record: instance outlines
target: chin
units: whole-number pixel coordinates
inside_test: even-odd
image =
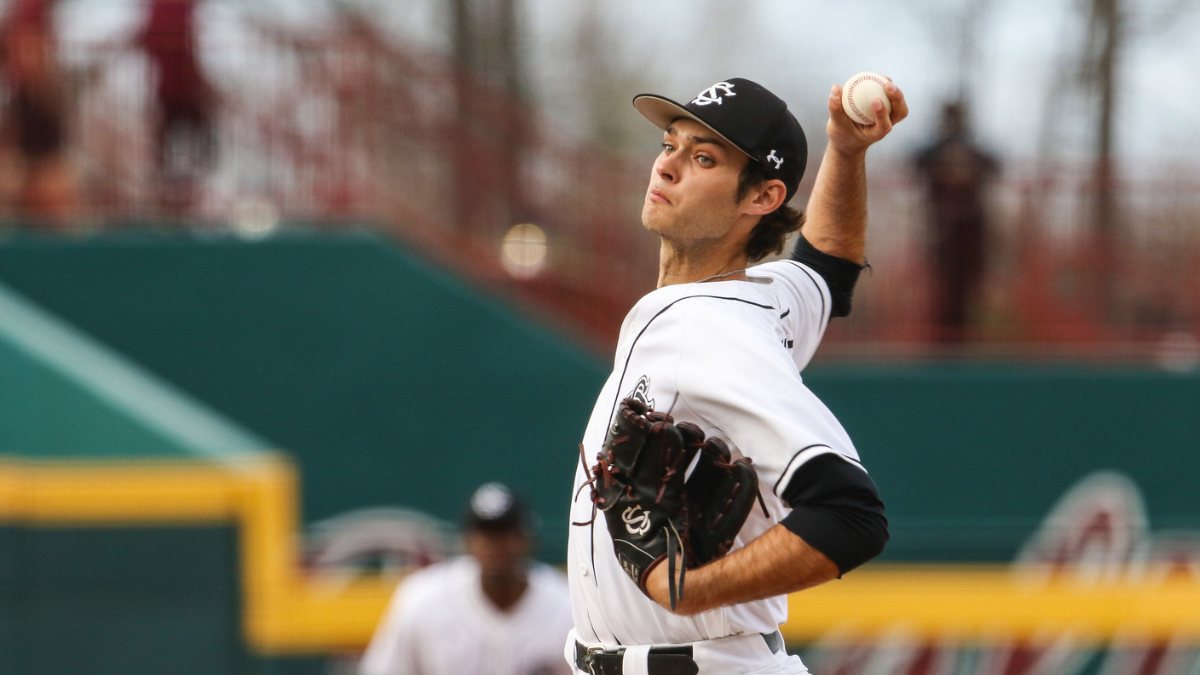
[[[671,222],[669,218],[654,208],[654,205],[647,203],[644,207],[642,213],[642,222],[645,229],[660,236],[669,230]]]

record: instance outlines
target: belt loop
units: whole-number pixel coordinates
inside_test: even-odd
[[[600,647],[587,647],[583,662],[586,667],[587,675],[604,675],[596,670],[597,662],[593,656],[604,652],[603,646]],[[584,646],[579,642],[575,643],[581,648]]]
[[[778,630],[773,633],[765,633],[761,635],[772,653],[778,653],[784,646],[784,641],[780,632]]]
[[[622,663],[622,675],[650,675],[648,661],[651,646],[647,645],[639,645],[626,647],[623,654]]]

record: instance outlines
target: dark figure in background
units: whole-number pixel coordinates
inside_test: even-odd
[[[6,144],[17,152],[15,208],[19,216],[56,221],[70,215],[75,205],[73,179],[64,152],[66,137],[66,106],[57,54],[57,43],[53,12],[55,0],[13,0],[8,6],[0,30],[0,54],[9,95],[3,131]]]
[[[146,53],[157,76],[155,95],[157,114],[154,127],[157,155],[161,206],[170,214],[184,215],[194,204],[198,182],[213,166],[215,151],[213,121],[216,97],[199,64],[195,40],[195,17],[198,3],[194,0],[151,0],[146,21],[137,42]]]
[[[978,306],[985,264],[986,220],[984,197],[987,182],[997,171],[997,162],[972,142],[967,126],[963,103],[954,102],[944,105],[938,141],[918,154],[916,162],[928,190],[929,223],[927,237],[934,282],[932,318],[940,341],[959,341],[964,339],[973,312]]]

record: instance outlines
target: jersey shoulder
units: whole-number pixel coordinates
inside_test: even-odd
[[[678,356],[690,348],[708,346],[715,348],[730,347],[731,343],[744,342],[755,335],[773,335],[778,313],[769,294],[754,283],[737,282],[733,283],[681,284],[659,289],[641,299],[630,313],[623,327],[616,354],[617,366],[632,358],[643,364],[651,361],[659,369],[673,369]]]
[[[773,277],[799,281],[807,281],[814,284],[821,285],[823,278],[821,274],[807,265],[796,260],[786,258],[758,264],[747,269],[748,276],[769,275]]]
[[[748,270],[748,275],[771,279],[770,287],[780,311],[779,318],[789,334],[786,339],[797,369],[803,370],[811,360],[823,337],[831,318],[838,315],[838,301],[826,278],[812,267],[796,260],[786,259],[760,265]]]
[[[405,605],[412,609],[418,609],[430,603],[440,602],[454,589],[464,586],[477,576],[477,563],[468,556],[460,556],[419,570],[408,575],[401,584],[397,591],[403,599]]]
[[[643,296],[635,305],[627,317],[635,324],[644,324],[652,321],[657,317],[670,313],[679,305],[696,306],[704,306],[715,312],[725,312],[739,304],[762,308],[773,308],[772,297],[760,287],[767,284],[751,283],[740,281],[677,284],[657,289]]]
[[[809,266],[795,260],[785,259],[761,264],[751,268],[746,273],[751,276],[764,276],[771,279],[775,286],[775,291],[786,295],[789,299],[798,298],[811,302],[818,315],[827,320],[831,307],[831,292],[827,281],[820,273]]]
[[[777,315],[772,314],[777,307],[776,298],[769,288],[771,283],[767,282],[728,282],[679,284],[662,288],[644,296],[631,311],[627,319],[627,329],[644,330],[652,326],[657,329],[681,326],[686,323],[698,321],[716,321],[731,322],[746,327],[768,325]]]
[[[537,606],[539,614],[548,620],[552,617],[559,618],[570,624],[571,601],[568,581],[566,575],[559,570],[543,563],[535,563],[531,565],[529,573],[529,584]]]
[[[533,562],[530,568],[529,577],[532,584],[550,593],[559,594],[569,598],[569,591],[568,580],[565,574],[556,568],[541,562]]]

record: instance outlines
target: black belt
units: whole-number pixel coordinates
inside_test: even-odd
[[[650,675],[697,675],[698,667],[693,658],[693,649],[691,645],[652,647],[647,657],[647,668]],[[589,649],[577,641],[575,664],[581,671],[590,675],[623,675],[624,647],[609,651],[598,649]],[[783,649],[783,641],[780,632],[761,635],[773,654]]]
[[[647,668],[650,675],[697,675],[698,667],[692,657],[693,649],[691,645],[652,647],[647,657]],[[581,671],[590,675],[622,675],[623,670],[624,648],[611,651],[596,649],[591,650],[576,641],[576,665]]]

